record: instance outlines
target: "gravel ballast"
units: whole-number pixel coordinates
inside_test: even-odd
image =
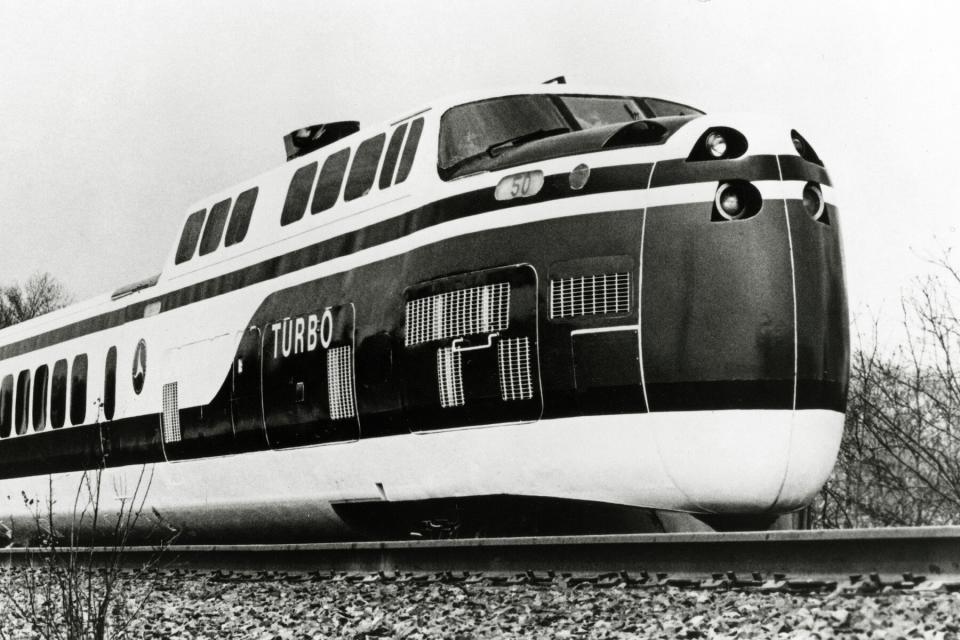
[[[664,587],[636,588],[621,585],[602,587],[592,584],[568,585],[559,580],[537,584],[492,585],[484,581],[452,584],[436,581],[404,581],[310,579],[306,576],[282,577],[270,580],[201,575],[161,576],[154,581],[134,580],[124,585],[119,605],[133,612],[149,589],[153,592],[128,630],[131,638],[250,638],[257,639],[342,638],[698,638],[960,638],[960,594],[943,592],[893,592],[868,595],[840,591],[811,594]],[[3,601],[1,625],[4,638],[33,638],[32,626]],[[16,576],[11,576],[7,591],[17,597]]]

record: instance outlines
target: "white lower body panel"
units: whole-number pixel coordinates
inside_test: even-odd
[[[807,504],[827,479],[836,458],[842,432],[843,414],[825,410],[727,410],[591,416],[378,438],[354,442],[153,465],[145,518],[155,509],[175,527],[228,538],[262,529],[276,535],[285,530],[323,540],[351,535],[332,507],[334,503],[360,501],[408,501],[498,494],[572,499],[695,513],[759,514],[788,512]],[[13,526],[18,537],[34,527],[23,496],[45,503],[52,485],[56,511],[67,517],[82,476],[81,472],[0,481],[0,519]],[[120,498],[130,498],[140,466],[104,470],[101,512],[115,512]]]

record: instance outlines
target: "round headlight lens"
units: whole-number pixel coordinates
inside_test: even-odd
[[[803,155],[805,150],[805,146],[803,140],[796,135],[791,136],[793,144],[798,154]]]
[[[720,158],[724,156],[727,151],[727,141],[721,133],[714,131],[707,135],[705,142],[708,152],[715,158]]]
[[[805,185],[803,192],[803,205],[808,214],[816,221],[822,216],[825,209],[825,205],[822,194],[821,188],[816,183],[810,182]]]
[[[721,185],[716,194],[715,200],[715,204],[720,215],[728,219],[732,220],[740,218],[745,213],[745,199],[734,184],[725,183]]]

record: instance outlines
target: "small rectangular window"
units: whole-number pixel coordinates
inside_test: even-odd
[[[237,198],[227,229],[225,241],[225,246],[230,246],[243,241],[247,232],[258,194],[258,187],[254,187],[241,193]]]
[[[379,181],[379,189],[385,189],[391,185],[396,164],[402,142],[408,125],[405,123],[394,130],[389,143],[383,166],[381,170]]]
[[[24,370],[19,373],[17,380],[15,418],[15,426],[17,435],[24,435],[28,430],[29,408],[30,388],[31,378],[29,370]]]
[[[66,414],[67,380],[67,362],[64,358],[55,362],[51,384],[51,400],[50,413],[51,425],[54,429],[58,429],[64,426]]]
[[[373,184],[386,137],[384,133],[382,133],[364,141],[358,146],[345,188],[344,200],[349,201],[366,195],[369,191]]]
[[[292,177],[281,215],[281,225],[285,226],[301,219],[306,211],[307,204],[319,163],[313,162],[296,170]]]
[[[409,175],[414,160],[424,123],[423,118],[418,118],[411,124],[397,173],[395,184],[403,182]]]
[[[319,176],[311,207],[312,215],[329,209],[335,205],[339,197],[341,187],[350,155],[350,149],[346,148],[331,155],[325,160]]]
[[[192,213],[187,219],[178,246],[175,259],[175,264],[180,264],[191,259],[194,254],[200,235],[206,213],[206,209]]]
[[[6,438],[10,436],[13,420],[13,375],[6,375],[0,384],[0,438]]]
[[[116,376],[117,350],[115,346],[111,346],[106,357],[105,368],[103,406],[104,418],[109,421],[113,419],[115,409],[116,389]]]
[[[207,219],[200,244],[199,255],[206,255],[216,250],[220,243],[232,200],[228,199],[218,202],[210,208],[210,213]]]
[[[86,416],[87,382],[87,358],[86,354],[80,354],[74,358],[71,371],[70,414],[71,423],[76,426],[83,424]]]
[[[32,417],[33,421],[33,429],[37,432],[42,431],[46,428],[47,412],[47,404],[49,371],[47,365],[42,365],[36,369],[34,374],[33,407]]]

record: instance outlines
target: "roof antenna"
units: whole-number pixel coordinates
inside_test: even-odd
[[[550,79],[544,82],[543,84],[549,84],[553,83],[558,84],[566,84],[565,76],[561,75]]]

